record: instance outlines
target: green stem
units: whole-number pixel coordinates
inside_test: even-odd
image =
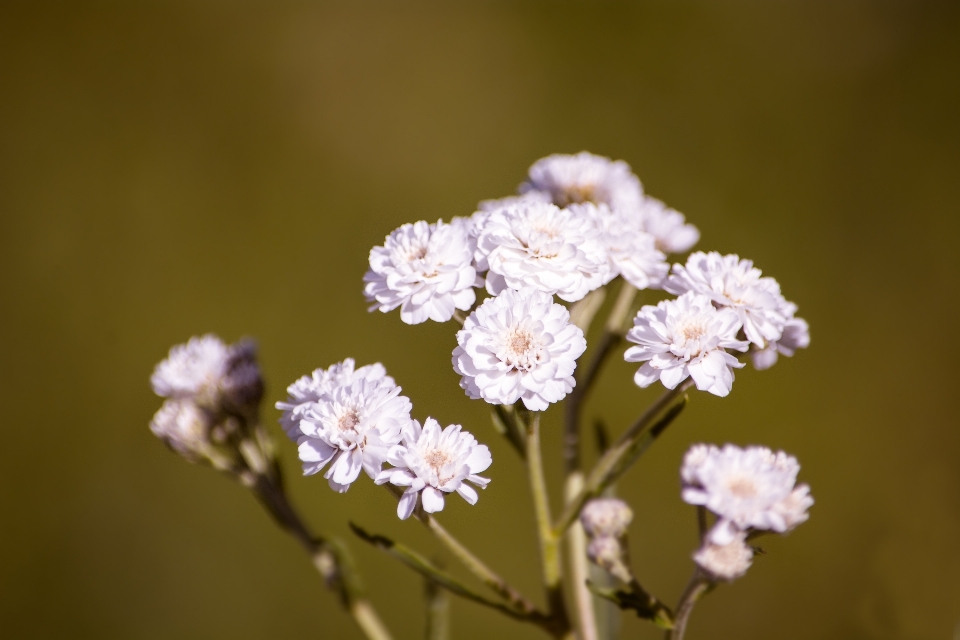
[[[673,628],[668,630],[665,636],[666,640],[683,640],[689,618],[697,601],[710,590],[711,584],[697,568],[694,573],[679,602],[674,620]]]
[[[442,589],[432,578],[426,578],[425,583],[425,590],[424,594],[426,613],[426,622],[424,636],[425,640],[450,640],[450,604],[449,591]]]
[[[579,640],[598,640],[598,627],[593,602],[594,598],[587,585],[589,569],[586,553],[586,535],[580,523],[575,523],[566,534],[567,566],[570,576],[570,584],[576,608],[576,621]],[[569,501],[576,497],[583,488],[584,478],[582,471],[575,471],[568,476],[565,488],[565,500]]]
[[[547,598],[549,615],[556,619],[565,632],[570,629],[563,596],[559,544],[560,536],[556,535],[552,529],[548,494],[543,468],[540,441],[540,412],[533,412],[527,428],[527,464],[537,523],[541,554],[542,576]]]
[[[588,500],[597,496],[629,468],[636,460],[662,433],[677,416],[685,405],[685,399],[664,413],[667,408],[679,398],[683,398],[685,392],[693,383],[692,379],[688,379],[672,390],[668,390],[631,425],[599,460],[589,475],[584,487],[574,499],[569,502],[553,530],[555,535],[559,536],[578,518],[581,510]],[[654,424],[654,420],[663,412],[663,417]]]

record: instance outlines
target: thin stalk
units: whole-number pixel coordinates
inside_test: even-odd
[[[576,610],[576,621],[579,640],[598,640],[598,627],[593,602],[594,598],[587,585],[589,570],[586,553],[586,535],[579,522],[573,524],[566,534],[567,564]],[[575,471],[568,476],[565,489],[565,500],[569,501],[576,497],[583,488],[584,478],[582,471]]]
[[[425,579],[425,592],[424,592],[426,620],[424,640],[450,640],[450,603],[449,592],[443,589],[432,579]]]
[[[665,636],[666,640],[683,640],[689,618],[697,601],[711,588],[711,584],[701,573],[698,568],[694,573],[683,594],[676,609],[673,628],[668,630]]]
[[[561,535],[579,516],[581,510],[589,499],[598,495],[621,475],[659,436],[676,417],[684,406],[684,401],[664,413],[670,405],[683,396],[685,392],[693,383],[692,379],[688,379],[672,390],[668,390],[631,425],[599,460],[587,478],[584,488],[566,506],[554,529],[555,535]],[[657,423],[653,422],[661,413],[665,414]]]
[[[559,543],[559,536],[554,534],[552,527],[546,481],[544,476],[540,443],[540,412],[533,412],[527,427],[527,464],[537,523],[541,553],[542,576],[548,604],[548,614],[560,622],[564,627],[570,628],[563,598]]]

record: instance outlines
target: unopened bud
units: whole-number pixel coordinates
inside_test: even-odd
[[[599,536],[592,539],[587,547],[587,555],[590,560],[623,582],[631,582],[631,573],[624,561],[624,549],[618,539],[608,536]]]
[[[590,501],[584,508],[581,514],[581,522],[588,535],[592,537],[608,537],[619,538],[625,535],[628,526],[632,520],[633,516],[632,510],[624,501],[614,498],[601,498]]]
[[[151,431],[171,448],[179,453],[189,460],[196,461],[202,456],[201,451],[208,441],[211,422],[208,412],[188,400],[167,400],[155,415],[150,425]]]

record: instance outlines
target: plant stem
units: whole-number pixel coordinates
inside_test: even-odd
[[[589,568],[586,553],[586,535],[580,523],[574,523],[565,536],[567,552],[567,565],[570,575],[570,581],[577,613],[576,619],[578,636],[580,640],[598,640],[597,621],[593,604],[594,597],[587,586]],[[583,487],[584,477],[582,471],[575,471],[568,476],[565,489],[565,500],[569,502],[579,494]]]
[[[665,636],[666,640],[683,640],[689,618],[696,603],[711,587],[710,583],[697,568],[681,597],[677,608],[673,628],[667,631]]]
[[[567,505],[554,528],[555,535],[561,535],[579,516],[581,510],[589,499],[598,495],[627,469],[632,462],[648,448],[682,410],[683,402],[668,410],[660,421],[651,425],[656,417],[662,413],[693,384],[692,379],[688,379],[673,389],[669,389],[632,424],[599,460],[587,478],[584,488]]]
[[[426,579],[424,595],[426,610],[425,640],[448,640],[450,636],[450,603],[449,592],[443,589],[433,579]]]
[[[559,542],[559,536],[554,534],[551,524],[549,501],[543,468],[540,441],[540,412],[533,412],[527,427],[527,464],[537,523],[541,552],[542,575],[548,604],[548,615],[556,619],[565,633],[570,629],[564,601],[561,580],[561,572]]]

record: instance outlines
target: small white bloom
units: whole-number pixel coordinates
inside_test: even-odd
[[[572,302],[580,299],[604,283],[608,272],[607,262],[595,225],[586,217],[550,204],[531,202],[493,210],[483,223],[477,239],[476,265],[479,271],[487,271],[486,286],[489,293],[495,295],[506,289],[516,290],[530,286]]]
[[[190,460],[196,460],[199,456],[199,452],[207,441],[210,427],[210,417],[206,411],[188,400],[171,399],[164,402],[161,408],[155,415],[150,425],[151,431],[171,448]]]
[[[625,161],[616,161],[586,152],[582,152],[574,155],[556,154],[540,159],[530,167],[527,181],[520,186],[521,193],[538,191],[548,193],[554,204],[564,207],[570,204],[587,202],[604,203],[614,207],[636,207],[641,200],[643,192],[642,185]]]
[[[378,363],[355,368],[355,361],[350,357],[341,362],[333,365],[326,369],[316,369],[312,374],[301,377],[287,388],[288,397],[286,401],[276,403],[276,408],[284,411],[279,421],[286,435],[296,443],[303,434],[300,429],[300,423],[310,406],[331,393],[334,388],[348,385],[356,380],[365,379],[371,382],[383,381],[384,386],[396,387],[394,379],[386,375],[386,371],[382,364]]]
[[[781,337],[777,340],[770,341],[765,348],[759,349],[754,346],[751,350],[750,355],[755,369],[764,370],[773,366],[777,361],[780,354],[791,358],[797,349],[808,347],[810,342],[809,329],[808,323],[801,318],[790,317],[784,325]]]
[[[411,402],[399,394],[401,390],[389,377],[384,376],[374,379],[355,375],[351,379],[340,384],[331,381],[331,388],[303,411],[298,442],[298,450],[305,476],[314,474],[331,464],[324,476],[333,490],[344,493],[357,478],[361,469],[374,479],[379,473],[390,449],[400,441],[401,432],[410,422]]]
[[[684,215],[671,208],[667,207],[662,201],[645,195],[642,202],[636,212],[641,221],[643,230],[655,237],[657,248],[665,253],[679,254],[687,252],[699,241],[700,233],[694,225],[685,222]]]
[[[503,197],[503,198],[483,200],[478,205],[478,212],[487,213],[500,209],[533,202],[551,203],[552,199],[549,193],[533,190],[518,195]]]
[[[151,377],[151,384],[156,395],[169,398],[190,399],[203,406],[217,409],[220,399],[220,385],[228,370],[229,347],[214,334],[208,334],[201,337],[193,337],[185,344],[177,345],[171,348],[168,357],[157,365]]]
[[[774,453],[765,447],[748,447],[744,449],[729,444],[721,448],[709,447],[705,453],[701,445],[691,450],[685,460],[681,474],[684,482],[682,497],[688,503],[705,507],[718,516],[718,521],[709,533],[709,541],[718,545],[726,545],[733,541],[739,533],[750,529],[769,530],[784,533],[806,519],[806,510],[813,502],[805,485],[795,487],[799,466],[795,458],[783,452]]]
[[[753,261],[742,260],[735,254],[723,256],[717,252],[695,252],[689,256],[686,265],[675,264],[671,275],[664,285],[664,289],[677,295],[690,291],[709,296],[716,306],[734,309],[739,316],[747,339],[762,350],[768,342],[780,340],[787,319],[785,312],[787,303],[780,292],[780,285],[771,277],[761,277],[761,271],[753,267]]]
[[[665,254],[657,249],[655,237],[644,231],[640,222],[636,216],[629,215],[620,210],[612,210],[605,204],[584,203],[569,206],[570,210],[593,221],[599,233],[599,241],[604,249],[608,262],[607,274],[604,279],[605,284],[620,274],[629,283],[638,289],[656,288],[660,286],[669,271]]]
[[[627,340],[639,345],[628,349],[623,356],[627,362],[643,362],[634,379],[638,386],[645,387],[659,380],[671,390],[688,377],[692,377],[698,389],[707,391],[721,397],[729,394],[734,378],[733,369],[744,366],[724,349],[747,350],[748,344],[736,338],[740,325],[738,314],[729,309],[716,310],[708,297],[689,292],[674,300],[665,300],[654,306],[644,306],[634,319],[634,326],[627,334]]]
[[[744,575],[752,564],[753,550],[745,541],[745,533],[737,533],[730,543],[721,545],[708,541],[693,555],[693,559],[699,566],[716,580],[731,581]]]
[[[605,570],[622,582],[629,583],[633,577],[631,571],[625,562],[625,555],[623,545],[616,537],[608,536],[599,536],[591,539],[586,550],[589,560]]]
[[[399,502],[397,512],[400,519],[407,519],[413,512],[422,493],[423,510],[429,513],[440,511],[444,508],[444,493],[456,492],[471,505],[477,503],[478,495],[466,480],[484,489],[490,480],[477,475],[487,469],[493,461],[487,445],[480,445],[470,433],[462,430],[461,425],[450,425],[441,431],[440,423],[428,417],[422,427],[418,421],[411,421],[403,431],[402,443],[389,450],[388,461],[395,467],[381,472],[376,479],[377,484],[390,483],[397,486],[407,487]]]
[[[476,300],[473,287],[477,284],[477,273],[473,263],[473,244],[465,226],[461,224],[447,224],[440,221],[432,225],[422,221],[414,224],[405,224],[386,237],[385,245],[372,248],[369,258],[370,268],[364,277],[365,285],[364,292],[368,301],[375,302],[369,309],[387,312],[400,307],[402,321],[408,324],[418,324],[430,319],[440,322],[450,321],[456,309],[468,310]]]
[[[618,538],[626,534],[627,528],[633,518],[633,513],[627,503],[617,498],[598,498],[590,501],[586,504],[581,513],[581,524],[588,535],[592,537],[612,536]]]
[[[551,296],[530,287],[519,291],[506,290],[494,298],[489,298],[468,317],[457,337],[458,345],[453,352],[453,368],[461,377],[460,385],[472,399],[482,399],[492,404],[512,404],[522,399],[527,409],[541,412],[570,392],[575,384],[573,376],[577,358],[587,349],[582,330],[571,323],[568,310],[554,301]]]

